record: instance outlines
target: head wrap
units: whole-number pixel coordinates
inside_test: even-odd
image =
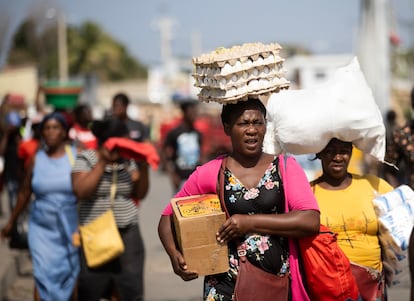
[[[57,120],[63,127],[66,131],[68,129],[68,125],[66,120],[62,114],[58,112],[54,112],[46,115],[43,119],[40,125],[40,130],[43,130],[43,128],[45,124],[48,120],[53,119]]]

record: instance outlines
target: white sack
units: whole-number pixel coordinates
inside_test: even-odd
[[[358,59],[354,58],[350,64],[336,70],[333,77],[324,83],[309,89],[291,90],[283,90],[270,96],[267,104],[268,116],[268,126],[264,144],[264,152],[275,154],[283,152],[298,155],[302,154],[319,153],[333,137],[342,140],[352,142],[356,147],[366,153],[370,154],[382,162],[385,154],[385,128],[381,114],[363,74],[360,69]]]
[[[409,214],[413,215],[414,220],[414,191],[407,185],[400,185],[400,186],[389,192],[382,195],[378,195],[373,202],[375,211],[377,216],[382,216],[393,210],[395,208],[399,206],[406,206],[408,212],[412,212]]]
[[[414,191],[408,185],[401,185],[391,191],[375,197],[373,202],[378,220],[379,230],[379,238],[383,253],[383,262],[387,277],[387,284],[390,286],[398,285],[408,278],[409,273],[408,250],[410,237],[414,224],[414,212],[413,208]]]
[[[397,253],[400,250],[404,251],[408,249],[411,232],[413,228],[413,217],[407,207],[403,206],[397,206],[392,210],[385,215],[378,217],[379,229],[380,236],[392,239],[389,244]]]

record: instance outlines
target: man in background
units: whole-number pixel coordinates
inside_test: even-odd
[[[396,187],[403,184],[407,184],[414,190],[414,118],[411,118],[406,124],[401,127],[396,127],[393,131],[387,144],[385,160],[387,162],[393,164],[399,168],[404,167],[404,168],[398,170],[392,166],[384,165],[384,177],[392,186]],[[411,108],[414,109],[414,87],[413,87],[410,94]]]
[[[199,165],[204,161],[202,158],[202,133],[195,128],[195,122],[198,116],[198,104],[196,101],[188,100],[184,100],[180,103],[180,107],[182,114],[182,121],[174,128],[168,132],[163,145],[163,159],[166,165],[165,168],[169,175],[172,182],[174,191],[177,192],[183,183],[195,169]]]
[[[149,128],[145,124],[140,121],[129,118],[127,112],[128,107],[130,103],[129,97],[124,93],[119,93],[114,95],[112,101],[112,117],[117,118],[125,122],[129,132],[129,138],[136,142],[146,142],[150,143],[150,135]],[[136,162],[138,167],[140,180],[140,190],[145,191],[145,195],[149,189],[149,171],[148,164],[141,162]],[[138,206],[142,200],[134,199],[135,202]]]
[[[146,125],[139,121],[130,119],[127,114],[127,109],[130,103],[130,99],[125,93],[119,93],[113,96],[112,103],[112,113],[113,117],[117,118],[124,121],[128,127],[129,133],[129,138],[137,142],[143,142],[149,140],[149,129]]]

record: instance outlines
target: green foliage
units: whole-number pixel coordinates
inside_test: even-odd
[[[140,63],[128,53],[127,49],[120,43],[103,31],[98,24],[91,22],[86,22],[78,27],[71,26],[67,28],[68,54],[68,68],[71,76],[94,75],[103,81],[109,81],[120,80],[130,78],[145,78],[147,75],[147,70],[145,66]],[[12,65],[14,64],[37,63],[40,76],[51,78],[57,77],[58,71],[57,40],[57,34],[55,26],[46,27],[41,30],[34,20],[29,19],[20,26],[14,38],[14,43],[7,62]]]
[[[290,57],[296,55],[310,55],[311,53],[312,52],[308,49],[300,45],[288,44],[284,44],[282,48],[281,53],[283,57]]]
[[[407,49],[401,50],[393,52],[392,69],[393,73],[395,77],[402,78],[413,80],[414,78],[414,48],[411,48]]]
[[[34,63],[37,64],[39,70],[39,74],[49,76],[57,76],[57,68],[56,35],[51,28],[45,28],[40,34],[39,29],[34,20],[29,19],[21,25],[14,37],[13,45],[8,58],[8,64],[12,65],[25,64],[30,64]]]

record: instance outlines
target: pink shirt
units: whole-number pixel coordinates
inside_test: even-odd
[[[311,189],[306,176],[302,168],[293,157],[287,157],[286,162],[286,169],[285,164],[284,155],[279,155],[279,168],[285,193],[285,197],[287,205],[285,211],[302,210],[315,210],[319,212],[319,207]],[[190,176],[181,189],[174,197],[180,197],[210,193],[217,193],[216,188],[218,179],[218,175],[223,157],[222,155],[198,167]],[[302,277],[299,270],[298,255],[294,240],[289,239],[289,249],[290,253],[289,260],[291,272],[292,282],[291,286],[292,290],[293,301],[310,301],[302,282]],[[170,202],[163,210],[162,215],[172,215],[172,210]]]

